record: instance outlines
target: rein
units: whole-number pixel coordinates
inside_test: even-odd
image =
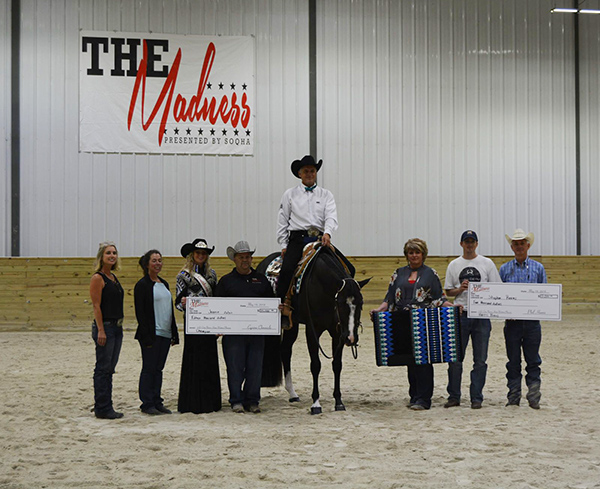
[[[309,321],[312,332],[315,340],[318,346],[320,352],[328,359],[332,359],[332,357],[328,356],[324,351],[321,346],[315,330],[309,303],[309,296],[307,292],[305,295],[306,299],[305,302]],[[313,266],[312,268],[311,266],[307,272],[306,282],[308,283],[310,278],[312,275]],[[336,314],[337,312],[337,302],[336,304]]]

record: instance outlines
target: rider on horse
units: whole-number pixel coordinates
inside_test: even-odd
[[[290,315],[292,310],[290,300],[286,299],[296,267],[301,258],[304,246],[309,243],[320,239],[323,245],[330,246],[332,233],[338,229],[336,204],[332,192],[316,185],[317,174],[322,164],[322,159],[317,164],[312,155],[306,155],[300,160],[293,161],[291,165],[291,171],[297,178],[301,179],[301,183],[285,191],[282,197],[278,214],[278,222],[277,239],[282,249],[281,253],[283,261],[277,284],[277,296],[281,298],[284,305],[282,313],[282,327],[286,329],[291,327]],[[354,267],[338,252],[348,267],[352,276],[354,276]]]

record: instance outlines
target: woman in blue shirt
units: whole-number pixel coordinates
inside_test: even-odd
[[[168,283],[158,275],[162,269],[162,256],[159,251],[153,249],[144,254],[140,259],[139,263],[144,273],[144,277],[138,281],[134,289],[135,310],[138,326],[135,337],[139,341],[142,354],[142,368],[139,384],[139,395],[142,402],[141,411],[151,415],[168,414],[172,412],[164,406],[161,392],[163,372],[170,346],[180,343],[174,315],[173,302]]]

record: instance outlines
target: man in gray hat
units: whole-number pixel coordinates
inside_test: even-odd
[[[229,401],[234,412],[241,413],[247,410],[253,413],[259,413],[260,392],[264,349],[264,335],[225,335],[222,341],[223,353],[227,368],[228,385],[230,394]],[[221,278],[217,286],[216,297],[274,297],[271,286],[266,276],[252,268],[252,256],[255,250],[251,250],[247,241],[239,241],[232,247],[227,247],[227,255],[235,264],[235,268],[229,273]]]
[[[295,160],[291,165],[291,172],[302,181],[298,185],[287,190],[282,197],[278,214],[278,221],[277,238],[282,250],[283,261],[277,284],[277,295],[284,302],[288,290],[296,267],[302,256],[303,248],[307,243],[321,239],[323,245],[328,246],[331,241],[331,234],[338,229],[336,204],[332,192],[317,185],[317,174],[322,164],[322,159],[317,164],[311,155],[306,155],[300,160]],[[289,328],[289,303],[282,312],[282,327]]]
[[[526,363],[526,384],[528,388],[527,398],[530,408],[539,409],[540,405],[541,366],[542,361],[539,352],[541,341],[541,325],[539,320],[506,320],[504,328],[505,343],[508,360],[506,365],[507,371],[508,401],[506,406],[516,406],[520,405],[522,376],[521,369],[521,349]],[[534,240],[533,233],[526,233],[521,229],[516,229],[512,237],[505,235],[516,258],[500,266],[500,276],[503,282],[522,283],[547,283],[546,272],[542,264],[528,257],[528,251]]]
[[[473,367],[471,374],[470,394],[471,408],[478,409],[482,408],[483,390],[486,381],[488,349],[491,330],[491,323],[489,319],[474,319],[468,318],[467,310],[468,288],[470,282],[502,282],[493,261],[486,257],[477,254],[478,237],[474,230],[467,230],[461,234],[460,245],[463,249],[463,254],[448,264],[444,287],[447,295],[455,297],[454,305],[463,306],[463,311],[461,315],[461,345],[464,353],[471,337],[473,353]],[[461,384],[463,367],[462,362],[450,362],[448,366],[448,400],[443,407],[447,408],[459,406],[461,397]]]

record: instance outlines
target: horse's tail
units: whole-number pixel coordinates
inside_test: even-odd
[[[279,335],[267,335],[265,338],[265,344],[263,360],[263,364],[261,384],[262,387],[272,387],[279,386],[282,381],[282,365],[280,351],[280,345],[281,341]]]

